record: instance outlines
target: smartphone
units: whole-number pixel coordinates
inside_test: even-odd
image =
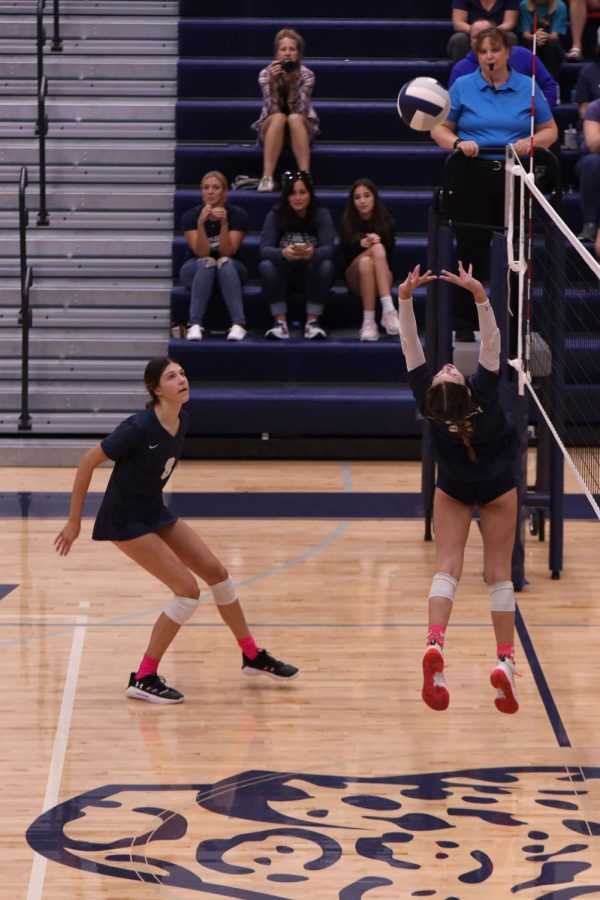
[[[303,251],[307,248],[308,244],[305,242],[295,242],[291,244],[293,250],[299,251]]]

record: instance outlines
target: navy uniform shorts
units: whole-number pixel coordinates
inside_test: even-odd
[[[516,479],[513,470],[509,469],[495,477],[484,481],[463,481],[454,479],[450,476],[440,473],[437,480],[437,487],[459,502],[469,505],[481,506],[491,502],[516,487]]]

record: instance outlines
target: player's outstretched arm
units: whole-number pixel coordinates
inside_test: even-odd
[[[463,263],[459,261],[457,274],[443,269],[439,277],[443,280],[450,282],[469,291],[472,295],[476,303],[481,304],[487,302],[487,296],[481,282],[474,278],[472,274],[472,264],[469,264],[468,269],[465,270]]]
[[[399,307],[400,337],[401,345],[405,358],[408,372],[417,368],[425,362],[425,358],[418,334],[412,301],[413,291],[418,287],[436,278],[429,269],[421,276],[419,264],[413,270],[409,271],[404,281],[400,283],[398,289]]]
[[[73,543],[79,535],[84,502],[94,469],[108,458],[102,449],[99,443],[82,455],[76,475],[72,491],[69,516],[68,520],[54,540],[55,549],[62,556],[67,555]]]
[[[501,339],[493,310],[482,285],[472,274],[472,264],[465,270],[460,260],[458,275],[444,270],[439,277],[471,292],[477,307],[481,341],[479,355],[479,361],[483,367],[493,372],[499,372]]]

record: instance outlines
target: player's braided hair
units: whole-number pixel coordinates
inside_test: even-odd
[[[426,393],[424,411],[427,418],[449,425],[455,431],[465,447],[469,458],[473,463],[476,459],[476,455],[470,440],[471,428],[469,422],[469,418],[475,407],[470,393],[466,386],[446,381],[441,381],[430,387]]]

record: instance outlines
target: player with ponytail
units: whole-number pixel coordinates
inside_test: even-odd
[[[481,340],[478,365],[474,374],[466,377],[451,363],[447,363],[434,375],[429,370],[418,335],[412,302],[413,289],[438,277],[428,271],[421,275],[419,265],[409,273],[398,289],[401,346],[405,356],[409,382],[418,407],[428,423],[438,473],[434,498],[434,525],[436,549],[436,570],[429,594],[427,645],[423,660],[423,701],[433,709],[443,711],[449,704],[449,692],[444,679],[444,643],[455,594],[462,572],[465,549],[474,507],[478,505],[484,558],[483,563],[484,578],[489,588],[491,616],[495,634],[497,659],[489,679],[496,689],[495,706],[502,713],[515,713],[519,707],[515,686],[514,637],[515,603],[511,571],[517,516],[516,470],[519,448],[516,432],[507,419],[499,401],[500,335],[492,308],[481,283],[459,262],[458,275],[444,270],[439,277],[471,293],[476,306]]]

